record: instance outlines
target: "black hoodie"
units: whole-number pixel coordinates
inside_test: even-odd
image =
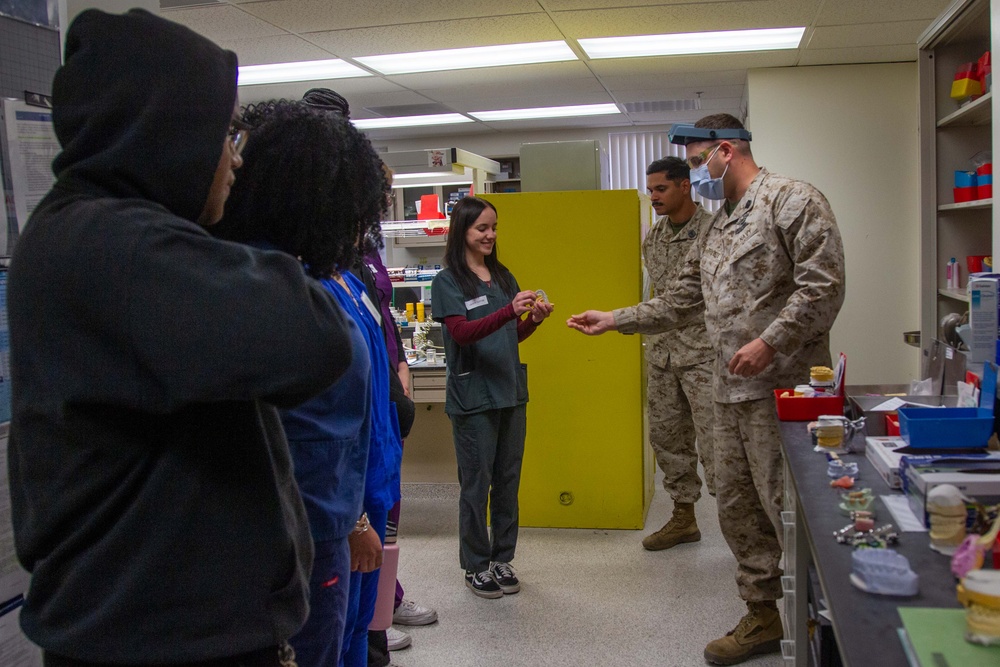
[[[274,406],[291,406],[331,385],[350,364],[347,323],[334,300],[289,256],[214,239],[197,223],[222,152],[236,96],[236,56],[181,26],[139,10],[118,16],[92,10],[81,13],[67,32],[66,61],[53,82],[54,123],[63,151],[52,165],[58,182],[35,210],[17,244],[8,280],[13,404],[9,467],[17,555],[33,576],[20,622],[26,634],[45,650],[83,661],[114,663],[168,663],[200,661],[258,650],[290,638],[304,622],[312,549],[306,517],[292,474],[287,445]]]

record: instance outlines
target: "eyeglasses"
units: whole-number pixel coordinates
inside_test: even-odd
[[[228,134],[228,138],[232,145],[234,155],[240,155],[247,142],[250,132],[251,126],[238,117],[233,117]]]
[[[722,143],[710,146],[699,153],[687,159],[687,163],[692,170],[699,167],[706,163],[709,158],[709,153],[718,148]]]

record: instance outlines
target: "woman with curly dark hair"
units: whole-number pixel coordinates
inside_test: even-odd
[[[302,667],[336,666],[363,667],[368,659],[367,629],[373,614],[387,513],[398,499],[401,446],[396,411],[389,399],[389,364],[375,306],[370,301],[361,282],[347,270],[360,254],[377,247],[388,187],[378,157],[366,138],[341,116],[295,103],[281,101],[254,106],[244,116],[253,126],[254,140],[244,152],[244,167],[227,204],[225,217],[212,231],[220,237],[291,254],[332,293],[352,322],[353,364],[347,374],[323,394],[282,415],[316,548],[311,582],[310,618],[291,642]]]

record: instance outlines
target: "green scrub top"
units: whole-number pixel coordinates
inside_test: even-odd
[[[443,336],[447,365],[445,412],[450,415],[474,414],[488,410],[507,408],[525,404],[528,400],[526,365],[520,363],[518,348],[517,318],[504,324],[500,329],[471,345],[461,346],[454,341],[444,326]],[[510,304],[512,297],[504,294],[495,280],[488,284],[478,279],[477,297],[469,299],[463,294],[450,269],[444,269],[432,281],[432,308],[434,321],[442,322],[447,316],[460,315],[471,321],[488,316]],[[515,279],[514,288],[516,294],[519,290]]]

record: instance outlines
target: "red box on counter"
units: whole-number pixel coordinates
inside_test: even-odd
[[[812,421],[823,415],[844,415],[844,396],[802,397],[793,397],[794,389],[774,389],[778,418],[782,421]],[[788,396],[782,397],[785,392]]]
[[[885,422],[886,436],[898,436],[900,435],[898,415],[894,414],[887,414],[884,416]]]

